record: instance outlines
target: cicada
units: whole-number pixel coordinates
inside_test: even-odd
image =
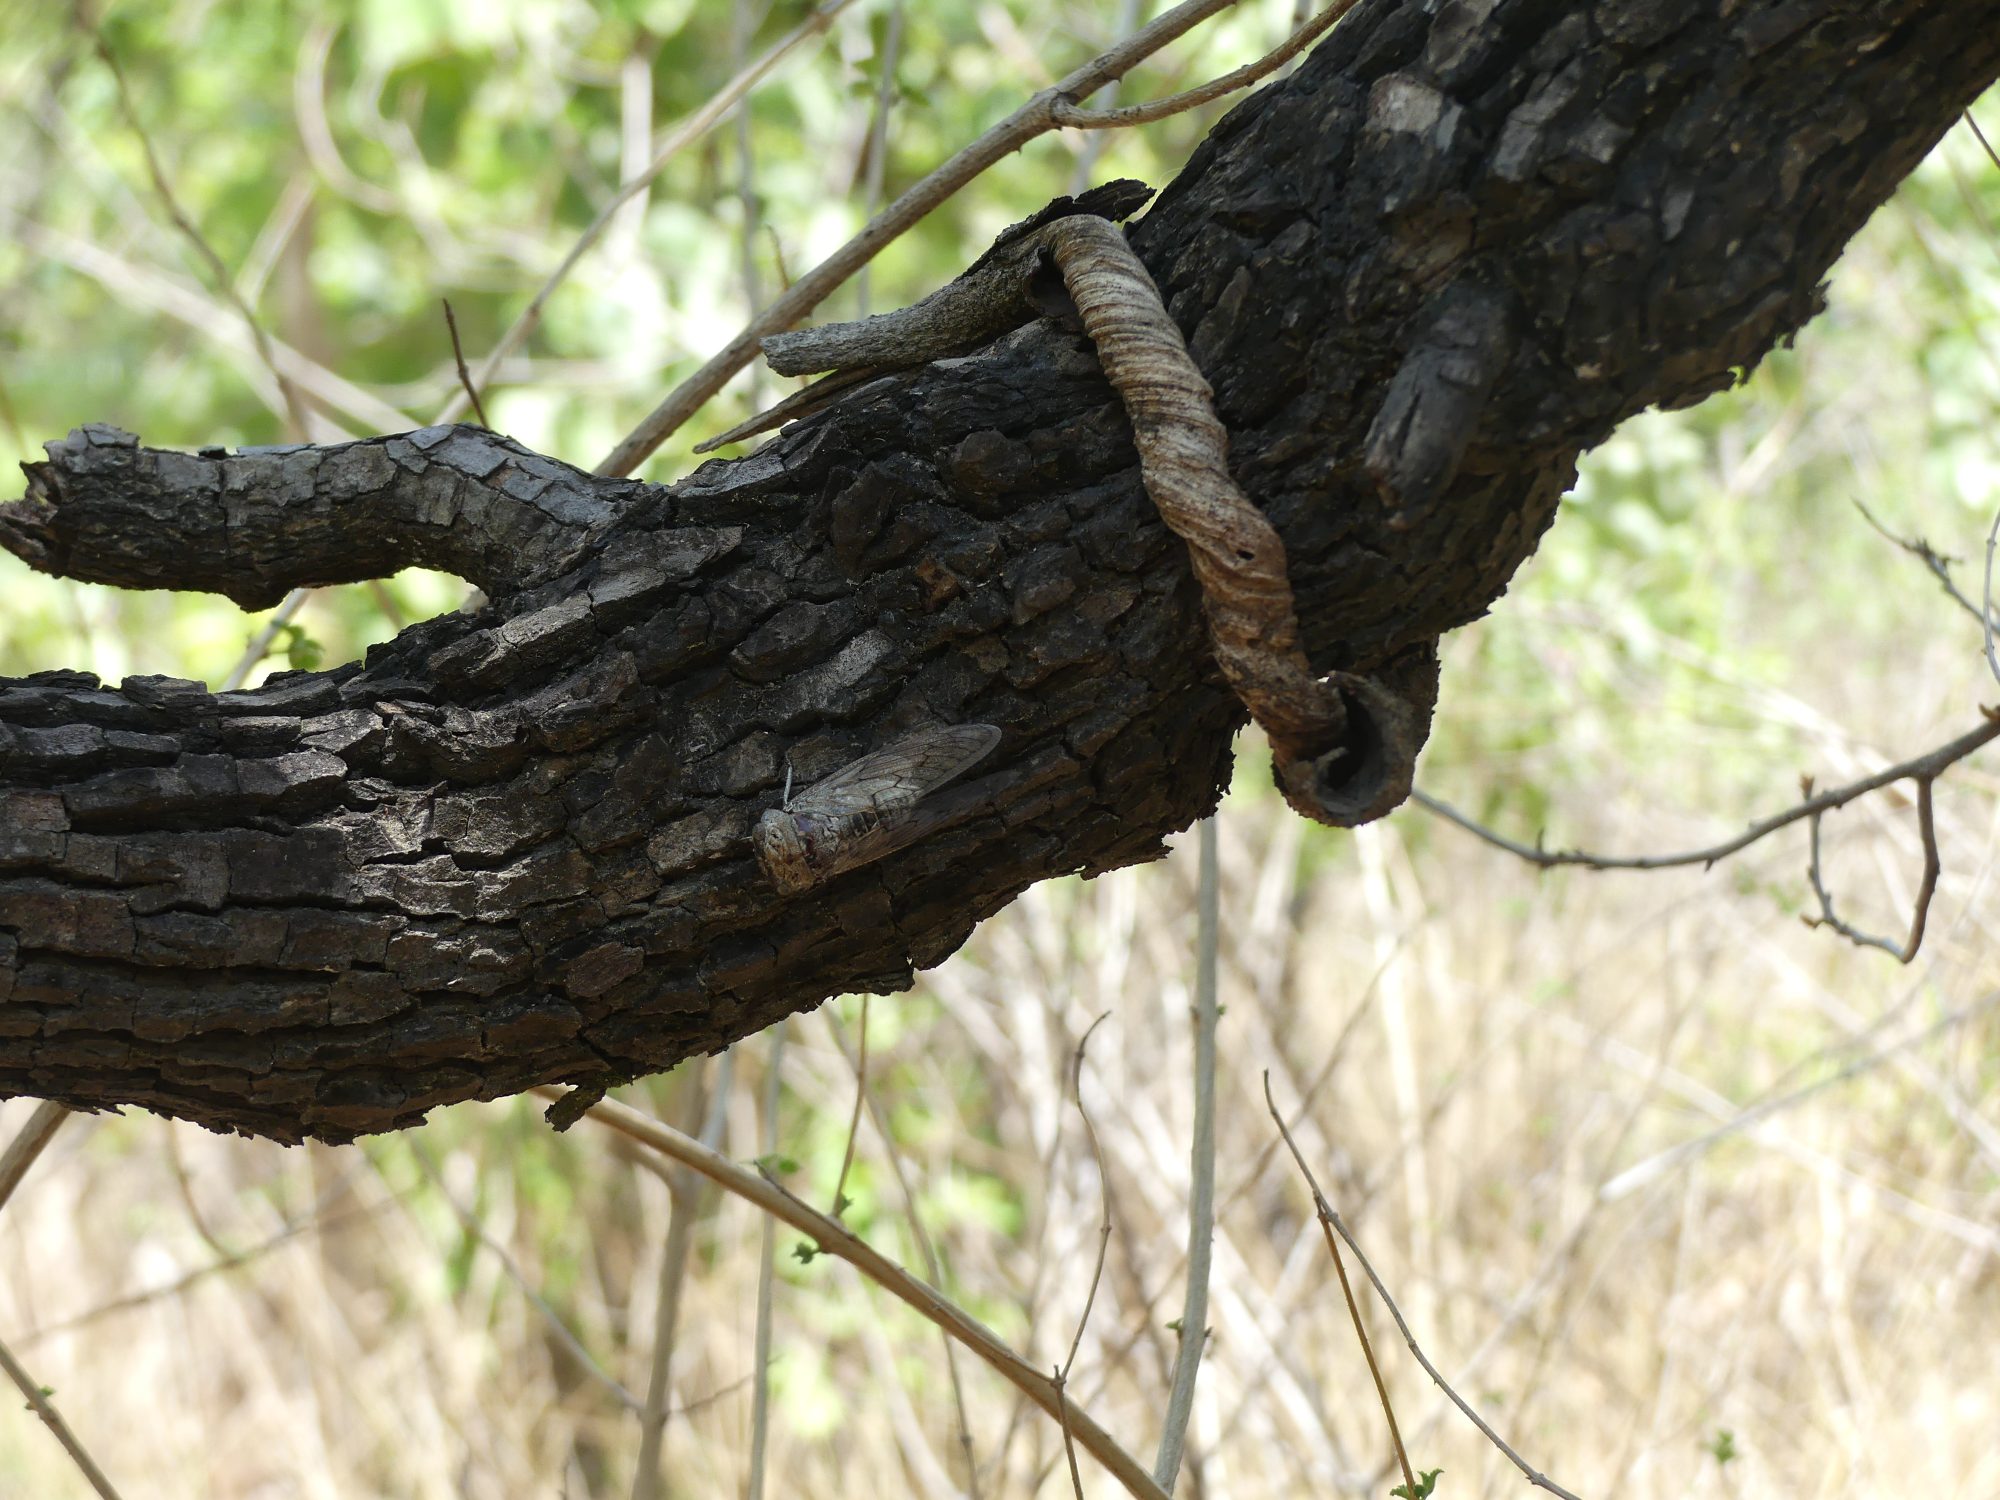
[[[793,894],[894,852],[934,831],[939,822],[923,816],[918,804],[985,758],[1001,740],[1001,730],[987,723],[929,727],[853,761],[761,816],[751,838],[762,867],[779,889]]]

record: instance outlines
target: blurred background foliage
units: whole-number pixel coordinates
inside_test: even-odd
[[[2000,1346],[2000,1057],[1990,880],[2000,804],[1990,763],[1961,765],[1938,793],[1947,871],[1926,952],[1911,972],[1803,929],[1800,841],[1773,840],[1712,875],[1539,877],[1412,809],[1355,836],[1306,827],[1283,813],[1252,747],[1223,814],[1225,1187],[1214,1325],[1187,1489],[1198,1494],[1386,1493],[1381,1433],[1302,1197],[1272,1153],[1257,1077],[1310,1104],[1303,1136],[1433,1352],[1529,1455],[1587,1494],[2000,1493],[1990,1350]],[[448,297],[475,365],[658,137],[810,13],[794,0],[382,0],[114,5],[95,24],[129,85],[130,115],[81,9],[0,0],[0,473],[82,421],[114,422],[163,447],[327,439],[430,422],[457,388],[439,299]],[[141,1116],[71,1126],[0,1221],[0,1328],[130,1493],[168,1496],[629,1494],[650,1354],[675,1307],[667,1493],[739,1493],[747,1464],[758,1221],[697,1193],[688,1262],[668,1256],[669,1187],[584,1127],[558,1138],[523,1101],[447,1111],[421,1130],[336,1151],[218,1140]],[[1956,556],[1971,593],[2000,491],[2000,166],[1960,127],[1878,215],[1831,275],[1828,310],[1736,390],[1687,412],[1639,417],[1592,455],[1552,534],[1488,621],[1454,635],[1423,785],[1519,836],[1638,852],[1704,843],[1788,802],[1799,770],[1848,780],[1957,734],[1993,689],[1973,623],[1856,511]],[[914,993],[868,1007],[868,1101],[847,1186],[850,1224],[1049,1365],[1068,1347],[1099,1219],[1097,1179],[1064,1086],[1077,1037],[1109,1008],[1084,1084],[1104,1136],[1118,1234],[1073,1394],[1142,1453],[1157,1423],[1180,1291],[1193,860],[1034,890]],[[1058,8],[1017,0],[854,0],[619,214],[485,398],[495,427],[588,467],[777,288],[959,145],[1152,12],[1128,0]],[[821,1494],[861,1473],[882,1494],[967,1493],[960,1401],[983,1494],[1069,1493],[1049,1426],[839,1265],[795,1258],[779,1234],[772,1484]],[[628,1093],[829,1204],[848,1149],[861,1001],[792,1023],[774,1141],[759,1109],[772,1052],[762,1039]],[[264,620],[208,595],[131,594],[48,579],[0,556],[0,675],[58,667],[224,679]],[[901,306],[952,276],[1003,227],[1059,193],[1122,174],[1165,183],[1227,103],[1136,132],[1044,136],[926,220],[820,314]],[[456,580],[408,573],[382,587],[320,591],[258,670],[341,660],[461,598]],[[1898,931],[1918,869],[1907,804],[1888,796],[1829,822],[1829,874],[1858,921]],[[1134,75],[1124,101],[1173,91],[1260,55],[1295,23],[1293,0],[1248,0]],[[1390,1338],[1392,1389],[1446,1496],[1519,1484],[1433,1402]],[[176,198],[273,337],[316,366],[302,435],[205,263],[152,184],[141,128]],[[45,1432],[0,1414],[0,1495],[83,1495]],[[748,373],[642,471],[683,474],[692,444],[777,394]]]

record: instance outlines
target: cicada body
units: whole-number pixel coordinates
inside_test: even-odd
[[[989,724],[966,724],[925,729],[849,763],[759,818],[751,839],[762,867],[780,889],[794,894],[916,842],[940,825],[922,814],[919,803],[984,759],[1000,741],[1002,731]]]

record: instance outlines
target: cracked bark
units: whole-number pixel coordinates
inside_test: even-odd
[[[53,447],[23,503],[0,509],[0,541],[47,570],[139,586],[214,587],[246,603],[420,561],[461,572],[493,596],[486,612],[424,622],[355,664],[224,695],[157,677],[108,688],[69,672],[0,684],[0,1089],[91,1109],[130,1102],[227,1130],[337,1140],[412,1123],[433,1106],[562,1079],[591,1085],[665,1067],[842,991],[899,989],[1034,880],[1137,862],[1215,803],[1241,713],[1211,662],[1185,554],[1142,492],[1125,418],[1081,335],[1045,319],[962,356],[860,384],[747,459],[707,465],[671,488],[597,479],[466,427],[291,453],[172,455],[90,427]],[[1646,405],[1687,405],[1722,387],[1819,308],[1819,281],[1844,242],[2000,68],[2000,7],[1991,0],[1603,0],[1369,0],[1293,76],[1234,110],[1130,234],[1216,394],[1236,477],[1283,535],[1314,668],[1370,674],[1427,719],[1438,635],[1481,614],[1548,526],[1580,452]],[[802,785],[922,723],[993,723],[1003,743],[959,786],[966,816],[933,837],[790,898],[761,875],[748,836],[793,767]]]

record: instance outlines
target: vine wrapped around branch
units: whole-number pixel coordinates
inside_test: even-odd
[[[838,384],[856,370],[890,368],[947,355],[1054,307],[1046,270],[1052,265],[1073,307],[1132,423],[1144,485],[1168,526],[1188,544],[1217,663],[1231,688],[1272,742],[1276,783],[1293,809],[1316,821],[1350,827],[1380,816],[1408,797],[1425,712],[1376,678],[1348,672],[1319,677],[1304,653],[1283,538],[1229,474],[1227,434],[1211,395],[1153,281],[1115,223],[1083,201],[1076,210],[1039,225],[1017,226],[962,277],[911,307],[857,323],[835,324],[765,339],[766,357],[781,374],[835,370]],[[714,442],[745,434],[784,412],[781,407]]]

